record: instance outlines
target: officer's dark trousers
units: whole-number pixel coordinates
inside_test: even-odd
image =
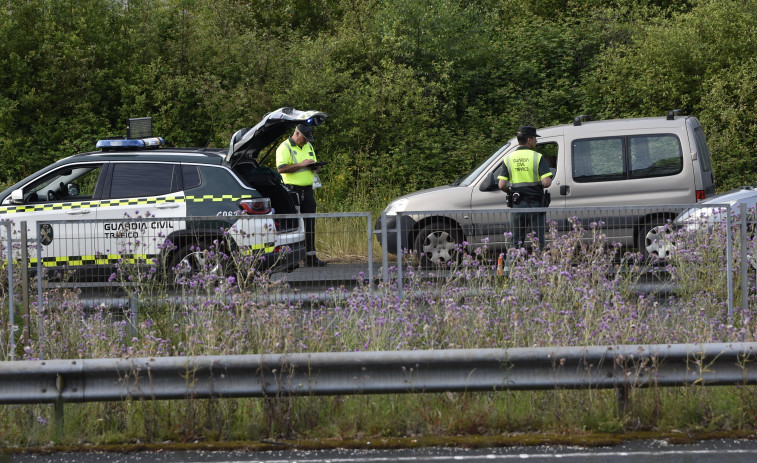
[[[304,218],[306,255],[315,255],[315,218]],[[314,195],[314,191],[312,187],[305,187],[300,194],[300,211],[303,213],[316,213],[316,203]]]
[[[534,233],[534,237],[538,239],[539,248],[543,250],[545,239],[546,217],[545,212],[535,213],[512,212],[510,218],[511,228],[513,235],[513,244],[517,247],[525,247],[526,238],[529,233]],[[533,199],[523,200],[518,204],[513,205],[513,209],[524,209],[541,207],[541,200]]]

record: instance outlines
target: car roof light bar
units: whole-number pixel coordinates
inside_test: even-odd
[[[156,148],[164,145],[165,143],[164,139],[160,137],[149,137],[151,138],[131,139],[113,139],[99,140],[96,144],[96,148],[106,151],[113,150],[132,150]]]

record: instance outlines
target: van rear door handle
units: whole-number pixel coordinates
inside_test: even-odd
[[[66,214],[71,215],[82,215],[89,214],[91,211],[88,209],[72,209],[66,211]]]
[[[566,196],[570,194],[570,186],[568,185],[564,185],[560,186],[560,195],[562,196]]]
[[[158,209],[169,209],[178,208],[180,204],[176,203],[160,203],[162,204],[157,204],[155,207]]]

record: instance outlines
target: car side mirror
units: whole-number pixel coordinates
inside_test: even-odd
[[[499,182],[497,178],[496,172],[492,172],[487,175],[485,179],[481,182],[479,186],[479,190],[483,192],[490,191],[494,191],[499,190]]]
[[[24,204],[23,189],[15,189],[11,194],[11,203],[14,204]]]

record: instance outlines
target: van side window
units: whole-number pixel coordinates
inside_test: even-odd
[[[550,170],[553,174],[553,179],[557,172],[559,147],[557,143],[553,142],[548,143],[537,144],[535,150],[543,155],[549,164]]]
[[[580,183],[613,181],[666,176],[679,174],[683,168],[683,157],[680,141],[677,136],[670,134],[653,134],[637,136],[617,137],[577,140],[572,143],[573,180]]]
[[[577,140],[572,143],[572,153],[573,179],[577,182],[594,182],[618,180],[625,179],[624,144],[623,136],[614,138],[608,138]]]
[[[629,151],[631,162],[630,178],[643,178],[656,177],[679,174],[683,168],[683,160],[681,148],[678,137],[671,135],[646,135],[629,137]]]

